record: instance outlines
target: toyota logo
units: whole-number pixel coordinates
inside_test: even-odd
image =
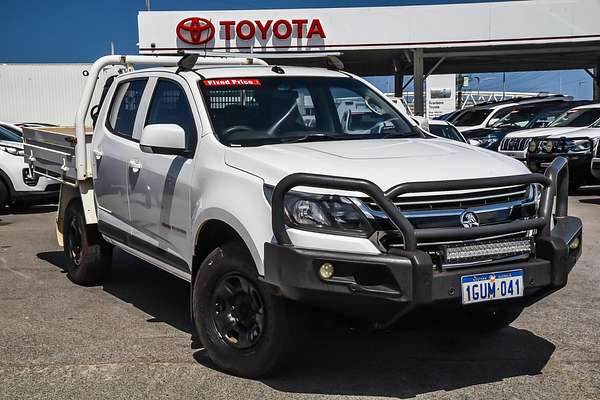
[[[480,224],[478,216],[473,212],[471,211],[464,211],[460,217],[460,221],[463,227],[467,228],[478,227]]]
[[[176,31],[178,38],[185,43],[197,45],[206,43],[213,39],[215,32],[215,28],[211,21],[203,18],[191,17],[192,18],[187,18],[179,22],[177,26]]]

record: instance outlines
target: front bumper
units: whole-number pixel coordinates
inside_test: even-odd
[[[15,191],[11,193],[11,198],[13,202],[36,204],[42,204],[55,203],[58,201],[60,188],[60,184],[53,183],[46,186],[45,190],[35,190]]]
[[[552,162],[557,157],[563,157],[568,160],[569,171],[573,174],[580,175],[582,172],[589,175],[592,158],[591,153],[585,154],[568,154],[546,153],[527,153],[527,165],[532,172],[543,172]]]
[[[461,306],[461,276],[490,272],[522,269],[524,273],[525,296],[517,299],[492,301],[489,305],[496,305],[509,302],[528,306],[566,285],[569,274],[581,254],[581,244],[573,251],[568,246],[574,238],[582,238],[582,221],[575,217],[558,218],[550,236],[539,237],[536,242],[536,255],[529,260],[454,270],[436,270],[429,255],[421,251],[404,252],[400,250],[380,255],[366,255],[295,248],[291,246],[265,243],[265,281],[275,289],[277,294],[287,298],[316,306],[344,315],[377,321],[387,321],[405,313],[418,305],[441,304]],[[318,269],[324,263],[332,263],[338,273],[326,280],[319,277]]]
[[[582,224],[580,218],[567,216],[568,168],[564,159],[556,159],[548,169],[545,176],[537,174],[466,181],[451,181],[431,183],[402,184],[384,193],[370,182],[305,174],[291,175],[280,182],[273,191],[273,229],[277,243],[265,243],[265,269],[264,280],[277,295],[324,308],[346,315],[390,323],[416,306],[443,303],[457,306],[461,304],[461,277],[466,275],[522,269],[524,273],[525,296],[516,299],[491,301],[488,305],[493,306],[518,303],[527,306],[565,286],[570,272],[581,254]],[[317,250],[294,247],[285,230],[283,210],[283,197],[288,190],[298,185],[323,186],[343,190],[355,188],[368,194],[385,211],[404,237],[404,249],[391,249],[386,253],[371,255]],[[444,190],[446,186],[461,189],[482,186],[495,187],[515,184],[538,182],[545,186],[541,199],[539,218],[480,227],[415,229],[389,199],[402,192]],[[526,230],[537,230],[535,255],[526,260],[449,270],[435,266],[429,254],[417,248],[417,240],[431,238],[465,240]],[[331,278],[322,279],[318,271],[323,263],[332,263],[335,271]],[[569,247],[577,238],[581,243],[577,246]],[[550,220],[554,218],[554,227],[550,230]]]

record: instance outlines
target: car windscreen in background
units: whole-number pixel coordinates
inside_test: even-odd
[[[564,113],[553,122],[550,126],[553,127],[586,127],[591,125],[600,119],[600,108],[575,108],[568,111]]]
[[[457,116],[453,119],[448,121],[457,126],[473,126],[481,124],[492,111],[491,109],[480,109],[478,110],[469,110],[462,113]]]
[[[0,127],[0,141],[22,142],[22,137],[13,132],[1,126]]]

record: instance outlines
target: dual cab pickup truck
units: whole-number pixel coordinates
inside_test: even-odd
[[[567,214],[568,170],[564,159],[556,158],[543,174],[531,174],[522,163],[508,157],[459,142],[431,137],[373,86],[358,77],[342,71],[269,65],[258,59],[202,58],[190,54],[183,57],[107,56],[93,64],[73,128],[25,129],[25,158],[36,172],[62,182],[57,232],[67,258],[68,277],[77,284],[99,285],[108,274],[113,245],[192,283],[191,308],[194,331],[216,365],[228,372],[254,378],[273,371],[293,345],[299,303],[331,312],[362,318],[382,328],[426,304],[455,308],[463,326],[477,330],[499,329],[511,323],[528,306],[566,285],[569,273],[581,254],[582,222]],[[120,73],[95,90],[103,90],[100,103],[90,107],[98,74],[107,65],[163,65],[159,67]],[[345,98],[360,98],[368,110],[356,124],[342,124],[338,108]],[[90,108],[95,127],[84,126]]]

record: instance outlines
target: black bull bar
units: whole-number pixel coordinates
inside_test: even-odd
[[[284,178],[275,186],[272,197],[272,227],[275,238],[280,245],[293,245],[286,231],[285,220],[284,197],[291,189],[299,186],[360,192],[370,197],[388,217],[395,227],[402,234],[405,252],[417,250],[417,241],[434,239],[442,241],[464,240],[530,230],[539,230],[543,236],[550,235],[551,217],[566,217],[568,210],[568,161],[563,157],[556,157],[544,174],[536,173],[500,177],[424,182],[403,183],[383,192],[380,187],[368,180],[315,174],[299,173],[292,174]],[[530,184],[541,184],[543,189],[537,218],[521,220],[500,224],[475,227],[435,228],[416,229],[395,205],[391,199],[403,194],[503,187]]]

